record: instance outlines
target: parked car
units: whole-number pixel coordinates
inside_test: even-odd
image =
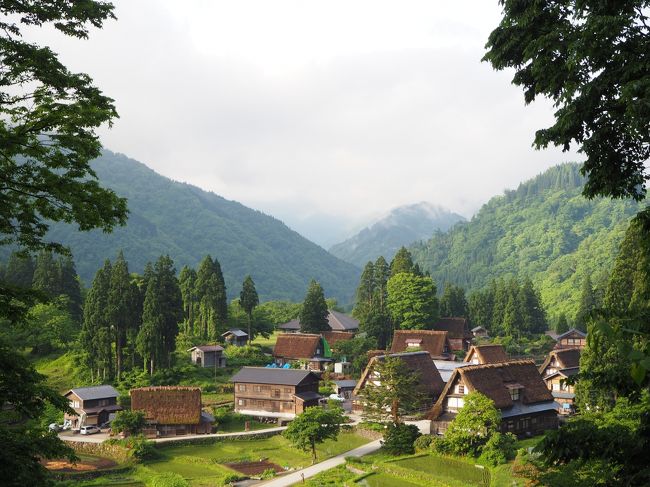
[[[84,426],[80,428],[80,434],[83,435],[89,435],[93,434],[100,433],[100,429],[96,426]]]
[[[56,423],[50,423],[48,427],[49,431],[59,432],[60,431],[63,429],[62,426]]]

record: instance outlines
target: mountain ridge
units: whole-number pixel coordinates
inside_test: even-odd
[[[157,173],[143,163],[106,149],[92,164],[101,184],[113,189],[117,194],[127,198],[130,212],[126,227],[118,227],[109,235],[97,230],[79,233],[74,225],[54,223],[47,238],[67,244],[72,250],[80,277],[87,284],[106,258],[114,258],[119,250],[123,250],[132,271],[141,272],[146,262],[155,260],[160,254],[169,254],[175,262],[178,272],[183,265],[195,266],[207,253],[218,259],[222,266],[230,299],[237,295],[245,275],[251,274],[256,284],[261,299],[281,299],[302,300],[310,279],[315,278],[321,282],[327,295],[334,297],[344,304],[351,302],[360,270],[336,258],[274,217],[188,183],[174,181]]]
[[[409,245],[421,240],[428,239],[437,230],[446,231],[460,221],[465,221],[465,218],[441,206],[423,201],[416,203],[393,208],[389,213],[372,224],[367,226],[351,237],[329,248],[329,252],[338,257],[359,267],[363,267],[367,261],[373,261],[382,254],[389,261],[400,247]]]

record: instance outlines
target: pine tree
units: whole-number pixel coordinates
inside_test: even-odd
[[[376,261],[373,268],[374,271],[375,301],[377,305],[377,309],[380,313],[387,314],[387,285],[390,274],[390,267],[382,255]]]
[[[84,320],[80,340],[83,348],[85,360],[91,372],[91,379],[95,378],[104,380],[112,374],[112,359],[110,323],[108,313],[108,298],[112,269],[110,261],[106,260],[104,266],[97,271],[87,296],[84,308]]]
[[[558,318],[555,328],[556,333],[561,334],[566,332],[569,330],[569,326],[566,315],[565,313],[561,313]]]
[[[161,349],[162,355],[160,361],[161,365],[171,367],[171,357],[176,345],[176,337],[179,331],[179,324],[182,320],[182,298],[173,261],[169,256],[165,255],[160,257],[154,266],[157,304],[159,310],[162,318],[160,338],[162,339]]]
[[[240,307],[246,312],[248,324],[248,336],[249,340],[253,340],[252,330],[253,312],[254,308],[259,305],[259,299],[252,276],[247,275],[243,281],[242,290],[240,293]]]
[[[201,336],[206,339],[216,340],[219,335],[220,328],[225,326],[227,318],[227,300],[225,284],[219,263],[208,255],[202,261],[199,266],[195,283],[195,293],[198,304],[199,302],[197,317]]]
[[[162,312],[160,308],[157,293],[157,278],[154,276],[148,280],[143,307],[142,320],[142,324],[138,333],[136,342],[139,355],[143,358],[144,370],[153,375],[155,369],[158,365],[162,353],[161,349],[162,341],[160,337],[163,324]]]
[[[125,260],[121,250],[112,268],[108,299],[108,313],[113,332],[113,339],[115,346],[115,364],[116,376],[118,380],[121,378],[121,373],[124,368],[123,363],[123,353],[124,349],[127,345],[127,339],[130,330],[137,329],[139,322],[137,301],[138,299],[138,292],[131,280],[131,277],[128,270],[128,264]]]
[[[34,275],[34,269],[35,265],[30,254],[24,255],[15,252],[10,255],[5,271],[5,282],[12,285],[25,288],[31,287]]]
[[[585,279],[583,280],[582,285],[579,308],[575,320],[576,328],[582,331],[586,331],[589,318],[591,314],[596,307],[596,299],[595,292],[593,288],[590,276],[586,275]]]
[[[183,266],[179,275],[179,284],[181,291],[183,302],[183,315],[185,326],[185,333],[190,334],[194,334],[195,332],[194,326],[195,314],[197,305],[196,292],[195,288],[197,275],[196,271],[188,266]]]
[[[467,318],[469,315],[469,307],[465,295],[465,291],[462,287],[451,284],[446,284],[443,294],[440,300],[440,315],[446,317],[463,317]]]
[[[316,281],[312,280],[309,285],[300,313],[301,332],[310,333],[319,333],[330,330],[328,319],[328,309],[323,290],[320,284]]]
[[[394,324],[401,329],[431,329],[439,317],[439,305],[436,293],[436,287],[434,281],[429,277],[406,273],[398,273],[390,278],[387,285],[388,293],[388,300],[387,307],[391,315]]]
[[[365,321],[367,316],[371,311],[373,307],[373,302],[376,292],[374,273],[374,266],[372,262],[368,262],[364,268],[360,278],[359,286],[357,288],[355,306],[353,310],[353,316],[358,319],[360,323]]]
[[[61,294],[60,277],[58,268],[51,252],[43,250],[39,253],[36,260],[35,268],[33,278],[32,287],[42,292],[51,299]]]
[[[68,297],[68,310],[73,319],[79,324],[83,318],[83,312],[82,308],[83,302],[79,280],[73,259],[69,256],[62,256],[57,262],[60,292]]]
[[[420,275],[419,269],[415,267],[410,253],[405,247],[401,247],[395,255],[390,265],[390,278],[400,273],[416,274]]]

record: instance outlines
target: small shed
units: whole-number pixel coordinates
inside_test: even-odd
[[[240,329],[231,329],[221,335],[225,342],[231,345],[240,347],[245,346],[248,342],[249,337],[247,333]]]
[[[471,332],[475,338],[488,338],[488,331],[485,327],[481,326],[477,326],[473,328],[472,328]]]
[[[352,393],[357,384],[357,380],[334,380],[333,382],[335,386],[335,390],[337,395],[345,399],[350,400],[352,397]]]
[[[222,368],[226,366],[226,360],[223,354],[224,348],[218,345],[204,345],[192,347],[188,350],[191,354],[191,362],[202,367]]]

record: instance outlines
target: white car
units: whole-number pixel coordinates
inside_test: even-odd
[[[328,398],[328,400],[333,400],[341,402],[343,402],[346,400],[333,392]]]
[[[80,428],[80,434],[83,435],[89,435],[93,434],[100,433],[100,429],[96,426],[84,426]]]

